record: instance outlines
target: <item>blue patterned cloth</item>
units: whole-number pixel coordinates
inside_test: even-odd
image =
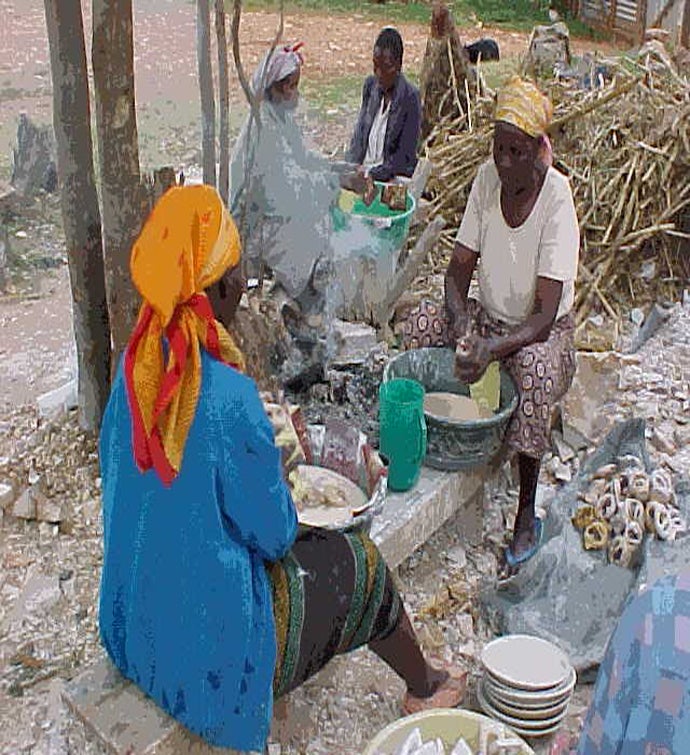
[[[681,755],[690,754],[690,571],[672,576],[666,576],[629,601],[610,641],[596,681],[593,700],[588,711],[577,751],[578,755]]]

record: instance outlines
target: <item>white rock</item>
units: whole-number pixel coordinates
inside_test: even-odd
[[[14,502],[15,496],[14,490],[13,486],[5,483],[0,483],[0,511],[7,507]]]
[[[343,365],[359,363],[364,363],[369,355],[377,346],[376,330],[368,325],[347,322],[336,319],[333,325],[338,346],[338,352],[333,361],[333,365]]]
[[[415,728],[404,741],[397,755],[412,755],[418,752],[423,743],[420,728]]]
[[[63,505],[48,498],[41,494],[34,494],[34,498],[36,503],[36,509],[35,518],[39,521],[54,524],[60,523],[64,518],[64,509]]]
[[[77,384],[76,380],[72,380],[59,388],[44,394],[37,399],[37,403],[40,415],[44,417],[74,408],[78,405],[77,392]]]
[[[452,562],[456,567],[460,568],[464,568],[467,562],[466,551],[461,545],[457,545],[452,548],[448,551],[447,556],[448,560]]]
[[[21,622],[24,618],[49,611],[59,600],[61,596],[60,586],[58,577],[54,575],[46,575],[40,572],[37,566],[30,570],[10,618],[10,624]]]
[[[36,511],[36,503],[31,493],[30,489],[27,488],[14,503],[11,509],[11,514],[18,518],[29,520],[35,519]]]
[[[659,429],[655,428],[652,432],[650,440],[653,445],[661,452],[672,456],[676,450],[675,444],[663,433]]]
[[[462,614],[457,617],[456,624],[457,628],[465,640],[474,638],[474,622],[471,614]]]
[[[464,738],[457,741],[450,755],[474,755],[473,751],[466,742]]]
[[[565,442],[561,434],[559,433],[553,433],[552,437],[558,456],[562,462],[567,463],[575,457],[575,452],[573,448]]]
[[[557,457],[553,457],[548,464],[548,468],[555,478],[557,480],[561,482],[570,482],[572,478],[572,472],[569,466],[565,464]]]

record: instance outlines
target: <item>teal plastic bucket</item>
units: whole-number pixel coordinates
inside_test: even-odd
[[[360,196],[356,199],[350,212],[344,211],[341,207],[335,206],[332,211],[333,229],[335,234],[348,232],[356,224],[366,229],[369,240],[369,249],[376,254],[388,254],[399,251],[403,246],[408,236],[411,219],[416,206],[414,198],[408,193],[405,210],[392,210],[380,201],[384,184],[376,182],[377,191],[375,198],[371,205],[367,207]]]
[[[403,492],[414,486],[418,480],[427,445],[427,432],[423,406],[424,398],[424,387],[416,381],[407,379],[395,379],[381,384],[379,390],[380,452],[388,459],[388,488],[394,491]]]

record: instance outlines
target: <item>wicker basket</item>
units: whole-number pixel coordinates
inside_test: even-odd
[[[424,463],[433,468],[449,471],[456,471],[486,465],[496,458],[501,449],[509,421],[518,404],[518,392],[510,375],[501,366],[501,391],[499,408],[493,417],[471,421],[459,421],[441,418],[426,414],[427,432],[427,453]],[[469,396],[469,387],[458,380],[454,374],[454,353],[452,349],[438,348],[422,348],[404,352],[391,360],[384,370],[384,381],[396,378],[408,378],[416,380],[422,384],[427,392],[450,392]]]

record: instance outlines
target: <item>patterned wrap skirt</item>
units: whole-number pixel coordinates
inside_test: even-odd
[[[690,752],[690,571],[676,575],[666,575],[640,594],[631,597],[611,638],[598,673],[593,695],[577,750],[577,755],[679,755]]]
[[[513,451],[539,459],[549,447],[552,411],[571,385],[575,373],[574,318],[570,312],[553,323],[548,339],[544,342],[537,342],[524,347],[501,362],[513,379],[519,393],[519,404],[507,430],[506,443]],[[423,300],[408,316],[403,324],[403,345],[405,349],[425,347],[454,347],[445,308]],[[507,335],[514,328],[491,317],[477,300],[469,298],[468,309],[472,332],[482,337],[498,337]]]
[[[391,575],[378,549],[365,533],[344,533],[314,528],[304,528],[287,556],[275,563],[266,565],[273,587],[273,603],[277,640],[277,655],[273,689],[276,698],[296,688],[319,671],[335,656],[355,649],[372,641],[384,639],[395,630],[402,611],[401,599],[393,583]]]

